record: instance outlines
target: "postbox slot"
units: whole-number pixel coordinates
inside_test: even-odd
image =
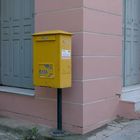
[[[54,36],[40,36],[36,38],[36,41],[40,41],[38,42],[43,41],[43,42],[46,41],[44,42],[49,41],[55,41],[56,39],[56,37]]]

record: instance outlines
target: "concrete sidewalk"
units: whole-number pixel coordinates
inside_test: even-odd
[[[101,130],[96,131],[98,132],[93,131],[95,132],[91,133],[91,136],[86,139],[89,140],[140,140],[140,120],[131,120],[123,119],[119,119],[117,120],[116,120],[110,123],[104,128]]]
[[[37,128],[39,133],[41,136],[42,137],[38,139],[40,140],[140,140],[140,120],[131,120],[120,118],[119,118],[112,122],[90,133],[82,136],[83,135],[77,135],[69,133],[70,134],[64,137],[52,137],[50,134],[50,130],[52,129],[48,127],[43,125],[39,125],[23,121],[16,120],[8,118],[2,117],[0,117],[0,140],[23,140],[23,137],[26,132],[30,129],[30,130],[35,127],[36,128]]]

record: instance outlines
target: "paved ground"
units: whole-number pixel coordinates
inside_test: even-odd
[[[50,128],[43,126],[38,125],[27,122],[24,121],[24,122],[7,118],[0,117],[0,140],[24,140],[22,136],[26,134],[24,132],[34,127],[38,128],[39,132],[43,137],[41,139],[39,138],[38,140],[140,140],[140,120],[129,120],[120,118],[110,123],[103,127],[98,129],[95,131],[85,135],[84,136],[71,134],[67,136],[59,138],[54,137],[50,136]],[[34,139],[36,140],[38,139]],[[45,139],[42,139],[43,138]]]
[[[129,123],[125,126],[121,128],[122,129],[118,131],[112,135],[111,135],[107,138],[105,139],[108,140],[140,140],[140,120],[134,120],[136,121],[127,122]]]
[[[89,140],[140,140],[140,120],[130,120],[121,119],[114,121],[110,123],[104,128],[101,131],[100,129],[96,132],[91,133],[91,136],[86,139]]]
[[[13,133],[15,134],[8,132],[6,132],[1,130],[0,133],[0,140],[22,140],[21,136],[17,134]]]

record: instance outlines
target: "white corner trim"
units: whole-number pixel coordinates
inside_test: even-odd
[[[14,94],[22,95],[31,96],[35,96],[35,90],[28,89],[20,88],[12,87],[4,86],[0,86],[0,92],[4,92]]]

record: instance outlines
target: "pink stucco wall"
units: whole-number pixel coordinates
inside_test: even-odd
[[[85,133],[90,131],[98,127],[115,118],[117,114],[119,102],[119,98],[115,95],[121,93],[122,84],[121,81],[121,73],[122,58],[121,60],[122,54],[122,0],[116,0],[118,1],[110,0],[84,0],[84,15],[83,38],[83,132]]]
[[[82,59],[83,53],[83,0],[76,0],[78,1],[73,0],[69,1],[70,0],[62,0],[56,1],[58,0],[53,1],[47,0],[36,0],[36,13],[35,28],[36,32],[47,30],[55,30],[57,29],[69,31],[74,33],[73,38],[72,46],[73,46],[72,52],[73,58],[72,56],[73,62],[73,83],[72,88],[68,89],[64,89],[63,100],[63,119],[64,129],[67,129],[74,132],[82,133],[83,121],[83,81],[82,83],[83,75],[83,57]],[[39,92],[37,94],[38,99],[42,98],[47,100],[50,99],[55,99],[55,94],[56,90],[53,94],[47,90],[50,90],[46,88],[44,93],[42,93],[42,88],[37,88]],[[47,91],[50,93],[45,94],[46,90]],[[50,105],[50,109],[55,109],[51,107]],[[53,119],[54,122],[57,119]]]
[[[121,93],[121,89],[122,85],[121,80],[121,67],[122,59],[121,61],[122,49],[121,51],[122,43],[122,15],[121,17],[122,9],[122,0],[83,0],[35,0],[35,31],[37,32],[46,30],[59,29],[74,32],[72,45],[73,47],[72,53],[73,65],[73,82],[72,88],[64,89],[63,100],[63,125],[64,129],[77,133],[86,133],[98,127],[115,118],[117,114],[119,99],[115,94]],[[0,93],[0,114],[12,117],[29,120],[35,122],[42,123],[51,126],[56,127],[56,90],[42,87],[36,87],[35,92],[36,93],[34,97],[30,97],[8,93]]]

